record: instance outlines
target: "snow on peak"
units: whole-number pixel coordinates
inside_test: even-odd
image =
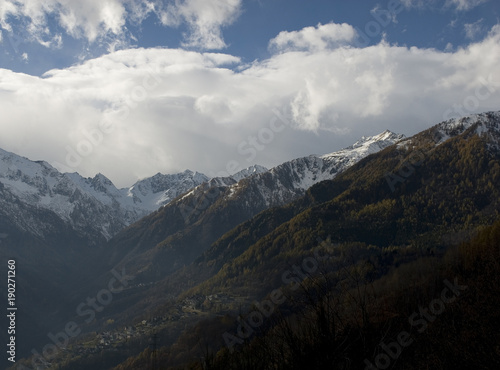
[[[185,170],[184,172],[164,175],[160,173],[148,178],[138,181],[131,187],[127,189],[122,189],[122,192],[133,201],[133,203],[151,212],[168,203],[178,196],[203,183],[208,181],[208,177],[200,173],[189,170]]]
[[[379,141],[377,142],[390,140],[391,141],[397,141],[401,140],[405,138],[405,135],[401,134],[397,134],[389,130],[385,130],[385,131],[378,135],[372,137],[373,141]]]
[[[500,111],[493,111],[491,112],[479,113],[457,118],[453,118],[440,123],[433,128],[434,132],[434,136],[436,140],[436,144],[438,145],[453,137],[457,136],[463,133],[473,126],[477,124],[476,133],[479,134],[490,133],[497,132],[496,133],[500,132]]]
[[[25,216],[16,204],[23,204],[44,211],[51,211],[78,231],[85,233],[92,229],[108,239],[122,228],[157,209],[179,195],[209,179],[205,175],[187,170],[180,174],[168,175],[159,174],[138,182],[129,189],[117,189],[107,177],[100,173],[91,178],[85,178],[76,173],[61,173],[45,161],[34,161],[0,149],[0,181],[5,196],[0,201],[0,207],[7,209],[17,209],[18,215],[11,215],[23,224],[22,228],[43,237],[45,225],[28,225],[22,220]],[[12,198],[16,200],[12,205]]]
[[[340,157],[349,158],[356,161],[367,155],[375,153],[383,149],[404,139],[405,139],[405,135],[401,134],[396,134],[388,130],[374,136],[368,137],[363,137],[352,145],[336,152],[320,156],[320,158],[329,160]]]
[[[45,161],[34,161],[0,149],[0,177],[1,189],[9,195],[0,200],[0,207],[13,209],[8,199],[14,199],[36,209],[54,212],[59,218],[68,223],[77,231],[84,233],[94,230],[108,239],[122,228],[156,210],[181,195],[210,180],[206,175],[188,169],[181,173],[164,175],[160,173],[148,178],[142,179],[129,188],[117,189],[110,179],[100,173],[91,178],[85,178],[76,173],[61,173]],[[235,175],[235,178],[228,178],[224,185],[234,184],[241,179],[268,170],[260,166],[253,166]],[[28,226],[30,231],[43,237],[43,222],[39,225]],[[16,219],[27,218],[19,214]],[[26,225],[20,226],[27,230]]]
[[[110,189],[116,189],[113,183],[106,177],[102,174],[98,173],[91,181],[92,186],[95,190],[103,193],[107,193],[109,188]]]
[[[405,135],[399,135],[386,131],[378,135],[371,137],[364,137],[351,146],[336,152],[320,156],[311,155],[286,162],[267,171],[251,177],[244,185],[254,189],[248,193],[253,194],[251,200],[243,200],[244,203],[255,207],[259,204],[263,207],[282,205],[304,194],[307,189],[319,182],[332,179],[340,173],[363,158],[403,139]],[[228,198],[234,198],[235,188],[241,186],[239,182],[237,185],[232,185]]]
[[[253,165],[234,174],[229,177],[233,178],[236,182],[238,182],[243,179],[256,174],[263,173],[268,171],[268,169],[262,166],[258,165]]]

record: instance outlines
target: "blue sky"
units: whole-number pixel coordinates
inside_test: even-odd
[[[270,167],[299,156],[332,152],[352,143],[362,135],[374,135],[386,129],[411,135],[446,118],[488,110],[498,110],[500,83],[500,2],[496,0],[393,0],[387,1],[277,0],[17,0],[0,0],[0,106],[2,110],[0,147],[34,159],[44,159],[64,171],[79,172],[87,177],[101,171],[120,186],[130,185],[137,179],[159,172],[172,173],[188,168],[209,174],[222,174],[257,163]],[[286,130],[269,131],[278,110],[286,119]],[[252,136],[258,139],[259,145],[251,148]]]

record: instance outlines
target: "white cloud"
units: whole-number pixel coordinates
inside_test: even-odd
[[[50,71],[40,78],[0,69],[0,109],[2,113],[0,147],[33,158],[66,164],[68,150],[84,150],[82,143],[91,139],[97,142],[74,169],[89,177],[100,171],[122,186],[133,184],[135,179],[159,172],[169,173],[190,169],[210,173],[226,170],[226,164],[233,159],[243,168],[255,163],[271,166],[292,158],[313,153],[323,154],[351,144],[362,135],[376,134],[386,129],[413,135],[450,115],[500,109],[500,66],[496,56],[500,54],[500,26],[495,26],[485,38],[466,47],[444,52],[438,50],[401,47],[383,43],[365,48],[317,46],[325,33],[320,27],[314,28],[318,34],[297,33],[303,51],[283,49],[266,60],[243,66],[239,58],[225,54],[191,52],[171,49],[137,49],[117,51],[66,69]],[[250,141],[273,125],[286,127],[272,112],[273,107],[286,114],[292,125],[274,133],[272,139],[264,136],[254,159],[237,148],[249,148]],[[110,133],[98,133],[103,122],[114,130]]]
[[[68,34],[77,39],[86,39],[92,42],[104,35],[111,34],[116,36],[122,33],[127,14],[123,0],[88,0],[84,1],[62,0],[1,0],[0,11],[0,23],[3,28],[9,31],[13,31],[13,25],[25,29],[23,33],[26,32],[36,41],[47,47],[60,44],[61,37],[50,29],[49,17],[55,17],[58,23]]]
[[[270,41],[269,45],[270,49],[282,52],[287,51],[296,51],[307,50],[315,52],[334,48],[347,43],[355,38],[356,32],[353,27],[345,23],[341,24],[329,23],[324,25],[319,24],[315,27],[306,27],[299,31],[283,31]]]
[[[241,0],[181,0],[175,2],[175,5],[169,4],[159,11],[160,18],[163,24],[169,26],[177,26],[183,22],[187,23],[191,32],[188,36],[183,46],[205,49],[221,49],[226,47],[222,34],[222,27],[232,24],[240,14],[242,2]]]
[[[0,0],[0,26],[4,29],[8,31],[11,31],[12,29],[10,25],[6,20],[9,15],[16,15],[17,13],[17,8],[15,4],[10,1],[4,0]]]
[[[452,8],[458,11],[468,11],[480,5],[489,1],[490,0],[446,0],[444,3],[444,9]],[[408,8],[416,8],[420,9],[429,8],[439,8],[443,7],[443,0],[400,0],[403,5]]]
[[[483,31],[483,25],[482,27],[483,19],[479,19],[479,20],[473,23],[465,24],[464,26],[466,38],[472,40],[476,39]]]
[[[421,9],[434,6],[438,0],[401,0],[401,3],[407,8],[416,8]]]
[[[449,6],[453,6],[454,7],[459,11],[467,11],[480,5],[490,0],[447,0],[446,4]]]
[[[91,42],[108,37],[119,41],[111,41],[111,45],[125,44],[133,38],[127,30],[126,23],[140,24],[152,13],[156,13],[163,25],[175,28],[185,22],[191,31],[185,35],[185,46],[196,47],[204,49],[220,49],[226,46],[222,34],[222,28],[234,22],[240,13],[241,0],[175,0],[170,1],[156,0],[87,0],[83,1],[67,0],[0,0],[0,26],[10,32],[16,31],[47,47],[58,46],[59,37],[54,29],[54,25],[49,23],[49,18],[54,18],[57,23],[67,34],[76,39],[83,39]]]

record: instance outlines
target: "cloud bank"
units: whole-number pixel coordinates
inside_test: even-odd
[[[158,172],[171,173],[189,168],[210,174],[243,168],[255,163],[272,166],[295,157],[314,153],[323,154],[351,144],[362,135],[372,135],[388,129],[410,135],[444,119],[476,112],[499,109],[500,93],[500,66],[496,57],[500,52],[500,26],[495,26],[484,39],[452,52],[396,46],[384,42],[368,47],[358,47],[348,44],[356,35],[350,25],[330,23],[279,34],[270,43],[271,57],[245,66],[237,56],[172,49],[130,49],[117,51],[66,69],[51,70],[40,78],[0,69],[0,108],[2,112],[0,147],[36,159],[43,159],[89,177],[100,171],[121,186],[131,185],[135,180]]]

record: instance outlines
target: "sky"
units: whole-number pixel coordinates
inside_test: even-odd
[[[326,154],[350,145],[363,136],[377,135],[387,129],[410,136],[444,120],[473,113],[500,109],[500,0],[385,0],[381,1],[309,0],[0,0],[0,148],[36,160],[44,160],[63,172],[77,172],[89,178],[101,172],[119,187],[128,187],[138,180],[159,173],[177,173],[188,169],[212,176],[229,175],[256,163],[270,168],[288,160],[312,154]]]

